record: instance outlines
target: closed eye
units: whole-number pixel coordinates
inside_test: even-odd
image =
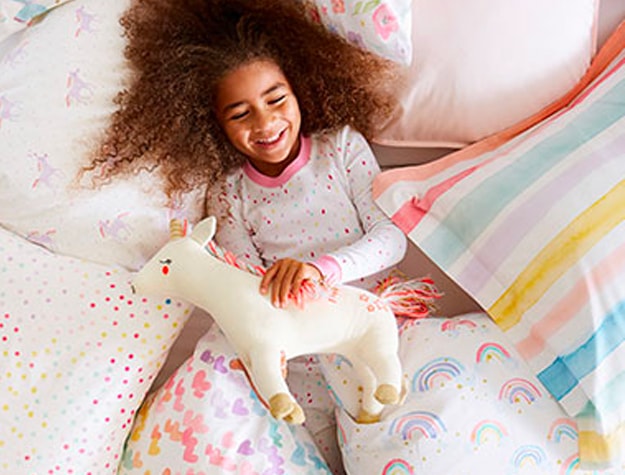
[[[279,97],[271,100],[267,102],[271,105],[277,104],[282,102],[286,99],[286,95],[283,95]]]
[[[235,120],[233,121],[239,120],[247,116],[249,113],[248,111],[244,111],[230,116],[230,120]]]
[[[166,259],[159,260],[160,263],[166,265],[170,265],[172,262],[172,260],[168,258]]]

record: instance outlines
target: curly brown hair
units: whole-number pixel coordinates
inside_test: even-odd
[[[110,125],[85,170],[97,181],[106,182],[115,176],[145,170],[157,170],[165,179],[165,191],[170,198],[199,186],[214,183],[246,160],[229,142],[220,127],[214,112],[214,97],[217,84],[225,74],[254,59],[271,59],[278,64],[289,81],[299,103],[302,116],[302,133],[309,134],[350,124],[368,138],[389,118],[396,105],[392,88],[400,76],[394,63],[356,47],[312,21],[303,2],[292,0],[136,0],[120,19],[127,41],[125,55],[132,69],[129,87],[118,94],[115,100],[116,107]]]

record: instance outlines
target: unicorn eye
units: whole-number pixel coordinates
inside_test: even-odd
[[[172,260],[170,259],[162,259],[164,260],[159,260],[159,261],[162,265],[161,271],[163,275],[167,275],[169,272],[169,266],[172,262]]]

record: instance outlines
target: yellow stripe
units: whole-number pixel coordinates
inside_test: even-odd
[[[492,306],[488,310],[491,316],[505,332],[519,322],[524,313],[536,303],[552,285],[590,249],[616,226],[625,219],[625,180],[623,180],[600,199],[578,216],[564,229],[536,256]]]
[[[579,453],[580,463],[587,469],[597,469],[610,467],[622,454],[622,448],[625,443],[625,424],[621,424],[615,431],[609,434],[601,434],[594,431],[579,431],[578,435]]]

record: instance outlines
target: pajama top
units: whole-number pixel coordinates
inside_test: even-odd
[[[314,264],[330,283],[349,283],[363,287],[371,287],[402,259],[406,251],[407,242],[404,233],[390,221],[374,203],[371,190],[373,179],[381,170],[368,144],[362,135],[348,126],[336,132],[326,132],[302,138],[299,155],[278,177],[271,177],[261,174],[249,162],[236,172],[227,177],[224,188],[219,196],[218,207],[228,210],[228,216],[220,221],[216,236],[216,243],[248,262],[268,268],[280,258],[291,258]]]

